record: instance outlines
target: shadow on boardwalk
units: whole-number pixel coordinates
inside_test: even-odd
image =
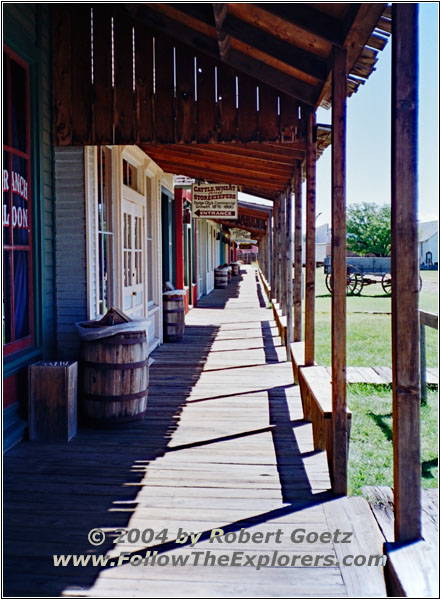
[[[225,307],[228,301],[240,298],[243,274],[225,290],[217,290],[199,304],[203,308],[193,315],[182,343],[164,345],[154,353],[155,361],[151,368],[148,408],[145,420],[118,430],[82,430],[69,444],[24,442],[6,454],[4,467],[4,595],[9,596],[58,596],[67,590],[74,596],[76,590],[83,595],[94,586],[101,574],[115,567],[53,567],[53,555],[105,554],[114,548],[115,530],[132,526],[140,511],[154,512],[142,494],[150,491],[153,495],[164,485],[164,503],[169,485],[176,485],[170,506],[185,500],[192,491],[185,485],[192,485],[197,499],[198,483],[176,483],[171,473],[166,483],[155,480],[160,469],[149,471],[159,459],[177,460],[166,468],[177,470],[177,479],[190,473],[205,476],[209,492],[224,498],[228,509],[228,494],[238,500],[244,496],[242,513],[250,516],[225,520],[220,516],[216,522],[226,533],[270,522],[328,499],[328,492],[313,493],[295,433],[305,423],[299,417],[292,420],[287,392],[294,386],[283,382],[277,386],[277,374],[270,377],[268,386],[265,378],[278,363],[277,339],[265,312],[252,317],[254,324],[248,324],[246,306],[251,302],[261,307],[266,305],[250,293],[244,298],[242,312],[221,324],[206,324],[205,310]],[[234,483],[240,460],[244,461],[243,468],[256,469],[260,461],[252,456],[260,435],[270,436],[272,449],[262,450],[262,460],[271,464],[275,460],[279,483],[261,484],[262,478],[253,480],[251,475],[243,476],[253,482],[251,488]],[[174,541],[137,548],[131,554],[142,555],[147,550],[165,553],[178,548]],[[88,541],[88,531],[99,527],[107,533],[105,543],[95,548]],[[266,498],[280,497],[279,501],[261,501],[262,506],[274,505],[275,509],[246,510],[252,496]],[[243,457],[229,458],[228,451],[235,443],[251,445]],[[210,537],[211,528],[202,520],[199,526],[202,542]],[[195,417],[183,424],[182,412],[186,405]],[[203,430],[197,429],[201,409],[206,416]],[[241,360],[254,352],[260,357],[263,349],[263,359]],[[253,402],[264,417],[259,421],[254,414]],[[126,589],[123,578],[117,588],[123,597]],[[231,464],[223,482],[221,467]],[[224,421],[228,431],[214,436],[222,428]],[[190,472],[185,461],[194,461]],[[237,417],[226,421],[232,410]],[[144,578],[149,576],[138,571],[136,577]],[[245,380],[245,372],[257,373]],[[222,344],[231,349],[222,353]],[[192,520],[199,520],[197,510]],[[213,360],[213,368],[205,364]],[[218,367],[224,360],[228,366]],[[146,591],[137,594],[146,597]]]

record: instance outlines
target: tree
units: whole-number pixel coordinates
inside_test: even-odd
[[[350,250],[361,255],[372,254],[376,256],[389,256],[391,247],[391,212],[390,207],[386,205],[380,206],[373,203],[364,202],[362,203],[348,206],[347,213],[347,245]]]

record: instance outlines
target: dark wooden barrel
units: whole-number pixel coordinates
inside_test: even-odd
[[[232,268],[232,276],[238,276],[239,274],[239,263],[235,262],[234,262],[231,264]]]
[[[145,330],[135,332],[122,332],[113,336],[91,341],[82,341],[81,345],[82,411],[82,415],[88,424],[100,427],[111,427],[120,425],[143,418],[147,405],[149,374],[148,344]]]
[[[228,277],[228,282],[230,282],[232,278],[232,268],[231,266],[227,266],[226,269],[227,269]]]
[[[185,297],[185,290],[175,290],[173,291],[165,292],[163,295],[163,314],[164,340],[167,342],[175,342],[180,340],[184,337],[185,323],[185,305],[184,301]]]
[[[227,288],[228,282],[228,272],[226,268],[219,268],[214,270],[215,276],[215,288],[220,289],[222,289]]]

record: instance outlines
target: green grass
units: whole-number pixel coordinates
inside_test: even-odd
[[[349,480],[349,494],[360,494],[360,487],[367,485],[387,485],[393,487],[392,409],[392,393],[390,387],[378,386],[366,384],[350,384],[348,388],[348,404],[353,413],[349,454],[348,476]],[[421,461],[422,475],[421,482],[423,488],[438,487],[438,391],[428,390],[427,404],[421,407]]]
[[[391,315],[391,299],[383,291],[381,285],[375,284],[364,288],[360,296],[347,296],[347,365],[352,366],[391,366]],[[318,268],[316,275],[316,360],[318,364],[331,365],[331,297],[325,285],[325,277],[323,268]],[[419,302],[420,308],[432,312],[438,312],[438,294],[437,289],[438,273],[434,271],[422,271],[423,288],[419,296]],[[426,363],[428,367],[438,367],[438,358],[437,331],[426,327]]]

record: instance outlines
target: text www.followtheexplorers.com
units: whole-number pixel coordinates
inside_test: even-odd
[[[192,566],[209,567],[215,566],[224,567],[251,567],[258,570],[264,567],[329,567],[342,565],[347,566],[362,566],[383,567],[386,563],[387,557],[383,555],[346,555],[339,561],[334,554],[319,555],[274,552],[258,554],[248,554],[242,551],[237,551],[230,554],[219,554],[207,550],[203,551],[194,551],[183,554],[160,554],[156,551],[147,551],[144,555],[127,552],[123,552],[118,555],[53,555],[53,563],[55,567],[65,567],[69,566],[80,567],[90,566],[99,567],[116,567],[125,565],[151,567],[163,567],[167,566],[178,567]]]

